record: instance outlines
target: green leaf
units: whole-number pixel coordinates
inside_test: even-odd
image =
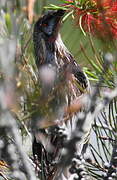
[[[59,10],[59,9],[63,10],[67,10],[67,8],[63,6],[59,6],[51,4],[48,6],[43,7],[46,9],[48,9]]]
[[[10,34],[11,34],[12,30],[12,22],[11,17],[9,13],[6,13],[5,15],[5,19],[6,25]]]
[[[69,16],[73,14],[73,11],[71,11],[65,15],[62,20],[63,23]]]

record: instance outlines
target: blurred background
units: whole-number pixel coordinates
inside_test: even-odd
[[[0,4],[1,8],[7,12],[7,17],[6,17],[9,30],[11,31],[10,23],[12,23],[10,21],[14,21],[17,17],[17,27],[14,27],[16,32],[20,31],[20,36],[22,35],[22,31],[24,33],[23,25],[24,26],[28,25],[25,28],[26,31],[26,28],[32,29],[33,27],[33,22],[38,19],[40,15],[44,13],[44,11],[48,11],[46,7],[50,7],[50,4],[58,5],[63,4],[61,0],[35,0],[35,2],[32,6],[32,8],[34,4],[34,12],[32,12],[34,16],[35,17],[29,17],[28,14],[29,13],[27,9],[30,1],[26,0],[14,0],[13,2],[10,0],[9,1],[5,0],[1,0]],[[74,20],[70,15],[64,22],[62,25],[61,32],[62,38],[67,47],[74,56],[77,61],[80,62],[81,66],[84,66],[91,67],[87,59],[84,55],[81,49],[81,45],[83,45],[85,49],[85,52],[89,58],[93,58],[93,52],[88,37],[84,35],[80,28],[77,27]],[[96,39],[93,40],[96,41],[95,46],[96,50],[100,51],[101,45],[100,41],[99,41]],[[23,36],[24,40],[26,40],[29,35],[30,32],[29,32]],[[33,0],[32,3],[34,2]],[[31,21],[31,25],[30,23]]]

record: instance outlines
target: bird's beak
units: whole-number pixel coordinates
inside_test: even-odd
[[[65,13],[65,10],[56,10],[58,11],[53,11],[51,15],[53,16],[51,16],[52,18],[51,17],[50,22],[53,22],[53,26],[55,23],[55,27],[60,21],[61,23],[62,18]]]
[[[55,11],[54,15],[53,13],[55,20],[56,18],[56,23],[60,23],[58,22],[61,21],[61,20],[64,15],[66,11],[64,10],[59,10]]]
[[[58,17],[62,17],[65,13],[67,11],[63,10],[59,10],[55,11],[55,16]]]

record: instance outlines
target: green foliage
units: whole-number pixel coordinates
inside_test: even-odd
[[[10,35],[12,31],[12,24],[11,17],[9,13],[6,13],[5,16],[5,21],[7,28],[9,32]]]

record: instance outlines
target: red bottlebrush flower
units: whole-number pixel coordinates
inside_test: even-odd
[[[105,38],[117,38],[117,0],[90,0],[91,4],[92,2],[92,7],[82,9],[74,6],[71,7],[75,9],[75,14],[76,24],[80,26],[84,31],[89,32],[94,35],[98,35],[98,37]]]

